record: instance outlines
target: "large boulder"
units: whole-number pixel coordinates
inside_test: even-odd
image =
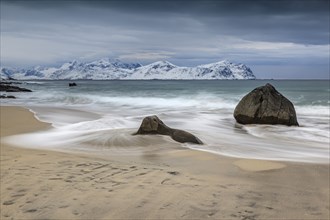
[[[236,107],[234,113],[234,117],[238,123],[245,124],[278,124],[299,126],[296,115],[295,109],[292,103],[285,97],[276,90],[271,84],[268,83],[264,86],[258,87],[243,97]]]
[[[176,141],[183,143],[188,142],[198,144],[203,144],[202,141],[190,133],[182,130],[174,129],[171,128],[166,125],[156,116],[149,116],[144,118],[141,125],[139,129],[135,134],[136,135],[156,134],[167,135],[169,136]]]

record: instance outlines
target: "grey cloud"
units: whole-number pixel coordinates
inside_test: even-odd
[[[12,1],[3,3],[13,7],[18,6],[24,8],[28,8],[27,12],[22,14],[13,13],[4,11],[5,16],[24,19],[28,17],[29,20],[36,21],[40,20],[40,16],[48,22],[58,22],[70,24],[78,23],[107,25],[110,24],[132,29],[139,29],[159,31],[165,30],[174,32],[181,31],[189,31],[189,25],[191,26],[190,30],[207,31],[214,34],[237,35],[246,40],[257,40],[281,42],[290,42],[306,44],[329,44],[329,1],[315,0],[316,1],[304,0],[252,1],[244,0],[228,1],[230,0],[214,1],[104,1],[78,1]],[[184,22],[184,19],[196,21],[195,25]],[[36,12],[30,14],[31,10]]]
[[[162,11],[169,12],[177,11],[182,12],[187,11],[214,12],[216,13],[220,11],[228,14],[240,12],[244,12],[248,14],[252,12],[260,12],[265,14],[283,12],[289,13],[291,14],[295,12],[318,12],[322,11],[326,12],[328,9],[325,7],[330,3],[326,0],[278,0],[274,1],[266,0],[166,0],[168,1],[160,0],[141,0],[137,1],[133,0],[55,0],[1,0],[4,2],[15,5],[21,5],[25,7],[38,8],[45,8],[56,7],[63,8],[63,6],[70,6],[85,5],[89,7],[110,8],[134,11]]]
[[[275,62],[282,65],[301,65],[305,63],[314,66],[319,63],[318,74],[328,74],[329,44],[329,1],[311,1],[307,0],[293,1],[250,1],[246,0],[234,1],[88,1],[7,1],[1,0],[1,63],[7,65],[11,64],[30,65],[55,63],[72,59],[91,59],[107,56],[145,63],[161,58],[166,59],[178,65],[191,66],[227,58],[239,62],[243,62],[257,66],[264,66],[268,64],[272,68],[276,68]]]

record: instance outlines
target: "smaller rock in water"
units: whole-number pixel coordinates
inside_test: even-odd
[[[190,133],[182,130],[177,129],[173,129],[164,124],[157,116],[149,116],[144,118],[141,125],[139,129],[135,135],[157,134],[172,136],[171,137],[172,139],[181,143],[186,143],[186,142],[198,144],[203,144],[202,141]]]
[[[5,96],[7,95],[0,95],[0,99],[15,99],[16,97],[11,95]]]
[[[291,126],[299,126],[296,115],[295,109],[292,103],[285,97],[276,90],[271,84],[268,83],[264,86],[258,87],[243,97],[236,107],[234,113],[234,117],[238,123],[245,124],[281,124]]]
[[[74,83],[69,83],[69,87],[77,86],[77,84],[73,82]]]

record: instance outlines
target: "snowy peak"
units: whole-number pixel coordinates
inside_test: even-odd
[[[224,76],[226,76],[233,79],[255,79],[255,77],[253,73],[250,68],[243,64],[238,63],[238,64],[233,63],[227,60],[223,60],[215,63],[208,64],[197,66],[200,68],[204,68],[212,70]]]
[[[40,67],[40,66],[30,69],[1,68],[1,78],[6,78],[10,77],[18,79],[51,79],[55,80],[60,79],[66,79],[70,80],[81,79],[107,80],[116,79],[139,79],[143,80],[154,79],[186,79],[188,80],[193,79],[197,80],[202,79],[254,79],[256,78],[250,68],[243,64],[238,64],[225,60],[213,63],[201,65],[194,67],[179,67],[167,61],[159,61],[143,66],[138,63],[125,63],[119,60],[114,60],[106,58],[95,61],[86,63],[75,61],[65,63],[58,68],[54,67]]]
[[[112,65],[117,68],[129,69],[130,70],[135,69],[142,66],[141,64],[137,63],[124,63],[118,60],[114,60],[116,61],[111,62]]]
[[[176,66],[171,63],[167,61],[158,61],[153,63],[152,63],[148,65],[142,67],[138,69],[142,70],[140,69],[146,69],[150,70],[155,69],[166,71],[168,71],[172,69],[178,67]]]
[[[130,69],[134,69],[142,66],[141,64],[137,63],[125,63],[117,59],[113,59],[105,58],[85,64],[91,67],[109,68],[115,68]]]
[[[223,60],[223,61],[216,62],[214,63],[199,65],[198,67],[212,68],[217,67],[217,68],[222,67],[227,67],[232,65],[232,63],[227,60]]]
[[[143,78],[150,79],[158,79],[159,77],[154,77],[152,76],[163,75],[165,74],[173,69],[177,68],[177,66],[176,66],[171,63],[167,61],[158,61],[148,65],[137,68],[133,73],[131,77],[133,79],[145,79]]]
[[[79,65],[79,64],[78,62],[74,60],[74,61],[66,63],[65,63],[59,68],[62,70],[68,70],[66,69],[73,70],[75,67],[76,69]],[[35,67],[34,69],[36,69]]]
[[[159,61],[152,63],[146,66],[164,67],[165,66],[176,67],[177,67],[177,66],[167,61]]]
[[[202,66],[207,65],[230,65],[233,63],[226,59],[224,60],[218,61],[213,63],[207,64],[202,65]]]

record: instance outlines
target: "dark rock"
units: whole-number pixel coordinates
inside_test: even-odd
[[[22,84],[22,82],[19,82],[14,80],[8,81],[10,80],[1,80],[0,84],[1,83],[2,84],[12,85],[10,84]]]
[[[242,98],[242,99],[238,104],[235,109],[234,114],[236,121],[242,124],[281,124],[290,126],[292,125],[299,126],[297,119],[295,110],[293,104],[285,97],[276,90],[271,84],[268,83],[264,86],[258,87]]]
[[[75,83],[69,83],[69,87],[77,86],[77,84]]]
[[[182,130],[176,129],[172,129],[172,133],[171,135],[172,139],[178,142],[183,143],[188,142],[198,144],[204,144],[199,139],[190,133]]]
[[[11,92],[32,92],[31,90],[23,88],[17,86],[13,86],[9,84],[6,82],[1,82],[0,85],[0,91]]]
[[[4,99],[7,98],[11,99],[15,99],[16,97],[11,95],[5,96],[7,95],[0,95],[0,99]]]
[[[201,140],[200,140],[192,134],[182,130],[174,129],[171,128],[166,125],[156,116],[149,116],[144,118],[140,127],[136,134],[137,135],[154,134],[158,134],[171,136],[171,138],[178,142],[183,143],[188,142],[198,144],[203,144]]]

